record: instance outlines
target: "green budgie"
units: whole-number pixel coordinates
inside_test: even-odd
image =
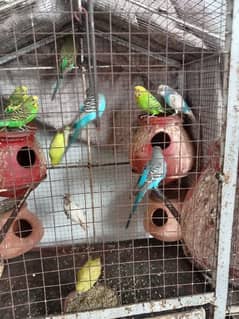
[[[36,118],[38,111],[39,108],[38,103],[38,97],[36,96],[28,96],[26,100],[19,104],[15,106],[13,104],[11,111],[9,111],[9,107],[11,107],[11,105],[7,106],[7,107],[1,119],[0,120],[0,128],[4,127],[15,128],[21,128],[23,127],[34,119]]]
[[[165,110],[164,108],[158,100],[146,89],[142,86],[135,86],[134,90],[136,102],[139,108],[151,115],[154,115],[165,114]]]
[[[9,113],[13,112],[19,108],[20,108],[22,103],[27,100],[29,96],[27,94],[28,90],[26,86],[18,86],[20,87],[16,87],[12,94],[10,96],[8,100],[8,105],[5,109],[5,112]]]
[[[51,99],[52,100],[54,99],[57,92],[62,84],[63,79],[66,73],[67,73],[73,70],[75,66],[74,49],[74,44],[72,36],[67,36],[69,37],[66,37],[60,51],[59,66],[59,73],[60,71],[59,77],[56,81],[53,87],[53,93]]]

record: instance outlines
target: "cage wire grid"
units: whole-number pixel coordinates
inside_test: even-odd
[[[5,100],[18,85],[28,86],[30,94],[39,96],[40,111],[34,124],[37,128],[37,139],[47,161],[47,177],[32,192],[27,201],[29,209],[36,214],[43,224],[44,235],[39,243],[31,250],[15,258],[3,260],[5,267],[0,282],[0,313],[2,319],[34,317],[74,318],[74,314],[64,315],[67,295],[75,289],[77,273],[88,258],[100,257],[103,270],[97,285],[110,288],[117,298],[117,305],[101,305],[100,310],[90,311],[90,303],[77,310],[82,318],[115,318],[154,312],[162,312],[216,303],[219,310],[221,300],[217,298],[218,290],[218,278],[215,296],[217,257],[217,227],[219,223],[220,201],[220,184],[212,199],[207,198],[210,187],[206,182],[209,162],[212,167],[218,159],[214,152],[215,140],[224,145],[225,123],[226,104],[223,98],[227,96],[228,86],[223,86],[223,79],[227,78],[229,70],[223,61],[228,53],[230,42],[225,40],[225,34],[230,38],[230,29],[225,31],[226,17],[230,16],[233,1],[213,1],[205,0],[200,2],[192,0],[176,1],[94,1],[95,53],[97,64],[97,89],[106,96],[107,106],[98,129],[92,124],[83,129],[79,140],[71,146],[60,164],[53,168],[49,156],[50,142],[56,131],[69,123],[79,112],[79,105],[84,101],[86,88],[84,82],[88,83],[90,72],[88,61],[92,54],[87,54],[86,20],[88,16],[84,10],[79,17],[79,1],[40,1],[0,2],[0,18],[3,32],[1,36],[3,45],[0,51],[0,73],[2,108]],[[136,132],[141,128],[137,119],[142,112],[136,107],[134,96],[134,86],[143,85],[155,94],[159,84],[167,84],[174,88],[186,98],[196,117],[196,123],[191,123],[181,115],[179,120],[184,121],[183,130],[187,132],[189,143],[193,145],[193,166],[185,176],[169,184],[163,182],[161,188],[164,194],[180,206],[182,239],[171,242],[157,240],[145,230],[144,224],[146,209],[154,199],[147,195],[132,220],[129,229],[124,228],[134,200],[136,183],[139,175],[132,171],[132,148]],[[64,83],[52,102],[51,98],[53,83],[59,75],[58,61],[61,47],[66,36],[73,36],[75,67],[64,79]],[[87,231],[64,215],[63,198],[64,193],[70,193],[74,201],[86,215]],[[210,211],[205,211],[194,197],[188,205],[184,205],[186,193],[193,191],[198,180],[207,185],[197,195],[210,204]],[[161,226],[174,217],[167,217],[160,208],[154,218],[155,223]],[[238,304],[237,289],[233,284],[229,302],[233,306]],[[181,165],[189,158],[180,152],[176,155],[170,155]],[[155,141],[165,150],[168,142],[166,134]],[[24,229],[24,225],[18,225],[19,236],[29,235],[29,229]],[[184,141],[184,134],[180,131],[174,144],[181,145]],[[227,265],[220,267],[220,258],[218,262],[219,273],[226,269]],[[223,148],[219,153],[219,162],[223,159]],[[181,230],[177,223],[176,234]],[[215,319],[223,318],[221,313]],[[200,208],[204,215],[199,213]]]

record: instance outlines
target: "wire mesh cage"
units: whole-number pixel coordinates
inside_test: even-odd
[[[215,300],[215,288],[218,263],[217,255],[221,192],[223,182],[222,165],[224,154],[225,123],[228,87],[228,53],[230,48],[232,1],[218,0],[174,0],[154,1],[150,0],[92,1],[20,0],[16,1],[0,1],[1,36],[0,67],[1,113],[0,150],[2,166],[0,170],[1,220],[0,249],[2,273],[0,280],[0,313],[2,319],[46,317],[80,313],[80,317],[116,318],[213,304]],[[155,149],[160,149],[166,168],[161,173],[161,182],[155,191],[147,191],[131,221],[129,228],[125,227],[136,196],[138,179],[152,158]],[[178,113],[158,88],[164,84],[178,92],[176,99],[182,95],[195,118],[184,114],[181,100]],[[137,105],[136,87],[147,88],[163,111],[151,115],[148,94],[141,109]],[[17,126],[15,115],[19,121],[20,110],[28,104],[30,98],[34,100],[23,116],[32,114],[32,105],[38,104],[39,109],[33,120]],[[196,310],[192,318],[214,318],[210,307],[210,311]],[[94,113],[94,117],[81,128],[83,117]],[[52,147],[55,136],[63,144]],[[21,89],[19,102],[16,88]],[[68,64],[63,68],[63,56]],[[63,150],[58,161],[55,156]],[[66,48],[67,40],[72,48]],[[100,109],[106,103],[105,111]]]

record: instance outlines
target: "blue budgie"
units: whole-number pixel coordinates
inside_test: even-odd
[[[73,133],[70,139],[69,145],[75,142],[79,135],[81,130],[86,127],[89,123],[97,119],[97,109],[96,100],[94,96],[93,95],[89,95],[86,99],[84,104],[80,106],[80,115],[79,119],[77,119],[73,125]],[[105,110],[106,106],[106,100],[104,95],[100,93],[98,95],[98,115],[100,118],[103,114]]]
[[[188,115],[192,122],[195,122],[196,120],[194,115],[190,108],[186,102],[180,94],[176,91],[170,87],[166,85],[159,85],[157,92],[157,93],[163,97],[165,101],[168,106],[175,110],[176,113],[181,112],[187,115]]]
[[[142,200],[149,189],[150,190],[157,189],[161,181],[165,178],[167,171],[167,166],[161,149],[159,146],[155,146],[154,148],[153,146],[153,152],[151,160],[148,163],[140,177],[137,183],[137,188],[138,186],[139,190],[136,195],[132,210],[129,216],[126,226],[126,228],[128,228],[132,217],[135,213],[137,209],[138,205]]]

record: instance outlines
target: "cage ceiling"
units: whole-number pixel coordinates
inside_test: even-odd
[[[203,1],[169,0],[165,1],[139,0],[102,1],[96,0],[95,5],[95,22],[97,35],[101,38],[105,38],[123,47],[127,47],[130,41],[131,51],[139,51],[151,56],[155,59],[165,61],[165,57],[175,65],[174,61],[186,62],[198,57],[198,53],[203,51],[206,55],[220,50],[224,43],[224,22],[223,17],[225,9],[225,0],[215,1]],[[72,18],[72,10],[77,11],[76,5],[73,1],[55,0],[21,0],[0,1],[0,16],[1,64],[14,58],[17,49],[19,57],[22,48],[27,47],[24,52],[31,51],[33,42],[37,42],[38,47],[54,41],[54,37],[49,33],[63,31],[58,36],[64,36],[64,30],[71,28]],[[187,53],[182,60],[182,51]],[[34,40],[32,29],[37,36]],[[112,35],[110,40],[108,34]],[[3,58],[6,53],[8,57]],[[131,37],[129,42],[129,33]]]

